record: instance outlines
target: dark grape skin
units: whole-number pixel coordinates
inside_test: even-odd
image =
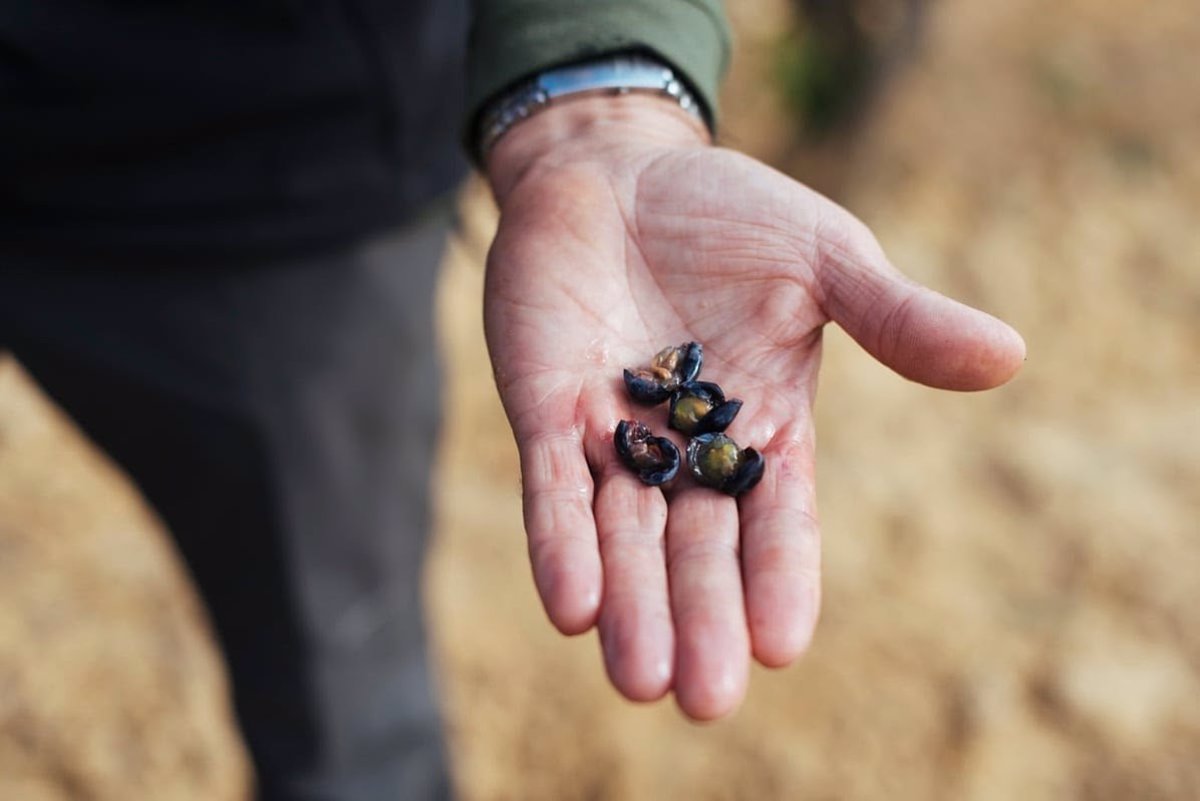
[[[667,400],[674,391],[684,384],[694,381],[699,375],[703,362],[703,348],[699,343],[689,342],[676,347],[665,348],[652,358],[650,367],[624,370],[624,380],[629,395],[639,404],[656,405]],[[669,376],[655,376],[656,369],[663,372],[670,371]]]
[[[618,423],[614,436],[614,446],[623,463],[636,474],[641,481],[651,486],[659,486],[671,481],[677,474],[683,459],[678,449],[668,438],[655,437],[643,423],[633,420],[622,420]]]
[[[762,478],[765,466],[763,456],[753,448],[741,448],[722,433],[736,418],[744,404],[739,398],[727,399],[719,384],[697,380],[703,361],[703,347],[694,341],[666,348],[658,352],[647,367],[623,370],[624,381],[628,394],[636,403],[655,406],[669,399],[668,426],[690,438],[686,451],[690,471],[699,483],[736,496],[753,488]],[[647,485],[662,485],[674,479],[683,460],[677,447],[668,439],[654,436],[645,424],[635,420],[621,420],[614,434],[614,445],[622,462]],[[697,458],[706,447],[719,437],[725,455],[720,456],[726,463],[709,463],[708,470],[718,469],[720,475],[708,475]]]
[[[702,458],[707,448],[720,445],[737,447],[734,441],[722,433],[709,433],[697,436],[690,441],[687,448],[687,457],[690,471],[698,482],[735,497],[753,488],[762,478],[765,462],[761,454],[753,448],[737,448],[737,467],[728,475],[714,475],[705,470],[705,464]]]
[[[727,399],[718,384],[710,382],[694,381],[682,385],[672,394],[668,419],[669,427],[682,433],[686,436],[695,436],[699,434],[721,432],[730,425],[744,404],[738,399]],[[681,401],[688,398],[697,398],[711,406],[709,413],[693,424],[676,417],[676,408]]]

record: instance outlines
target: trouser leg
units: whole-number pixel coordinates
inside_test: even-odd
[[[384,801],[449,797],[420,607],[420,574],[428,523],[428,482],[439,415],[431,306],[435,266],[442,250],[445,224],[427,221],[342,253],[249,267],[96,269],[0,260],[0,335],[36,379],[133,478],[170,528],[207,605],[233,678],[236,709],[258,773],[260,797],[267,801]]]

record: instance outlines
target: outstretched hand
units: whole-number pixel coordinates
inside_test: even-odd
[[[486,330],[496,381],[520,451],[526,527],[535,581],[551,621],[565,634],[581,633],[598,624],[607,672],[616,688],[631,700],[654,700],[672,690],[686,715],[707,720],[732,712],[745,693],[751,655],[765,666],[785,666],[804,651],[812,635],[820,603],[819,536],[815,512],[813,407],[824,324],[835,321],[877,359],[911,380],[946,389],[984,390],[1009,380],[1023,361],[1024,344],[1013,329],[993,318],[913,283],[893,269],[867,228],[844,209],[751,158],[710,145],[704,127],[665,100],[642,96],[579,99],[548,110],[516,126],[491,152],[487,169],[501,209],[500,229],[489,255],[485,299]],[[727,433],[767,459],[763,482],[737,500],[698,486],[683,474],[665,491],[644,485],[617,460],[611,437],[619,419],[641,418],[659,435],[667,435],[664,411],[634,405],[623,390],[622,367],[644,365],[660,348],[691,341],[704,346],[703,377],[746,403]]]

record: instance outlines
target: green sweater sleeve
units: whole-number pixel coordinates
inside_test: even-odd
[[[491,98],[525,78],[553,66],[616,51],[640,49],[650,51],[675,68],[693,88],[715,123],[717,90],[729,59],[730,33],[720,0],[474,0],[468,59],[468,116],[465,130],[472,133],[480,110]]]

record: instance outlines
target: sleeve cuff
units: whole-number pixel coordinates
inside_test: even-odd
[[[618,51],[644,50],[662,59],[686,80],[706,109],[710,122],[716,126],[718,86],[728,64],[730,48],[729,28],[719,0],[477,0],[471,32],[468,66],[468,114],[464,127],[464,139],[472,142],[481,109],[494,96],[545,69]]]

